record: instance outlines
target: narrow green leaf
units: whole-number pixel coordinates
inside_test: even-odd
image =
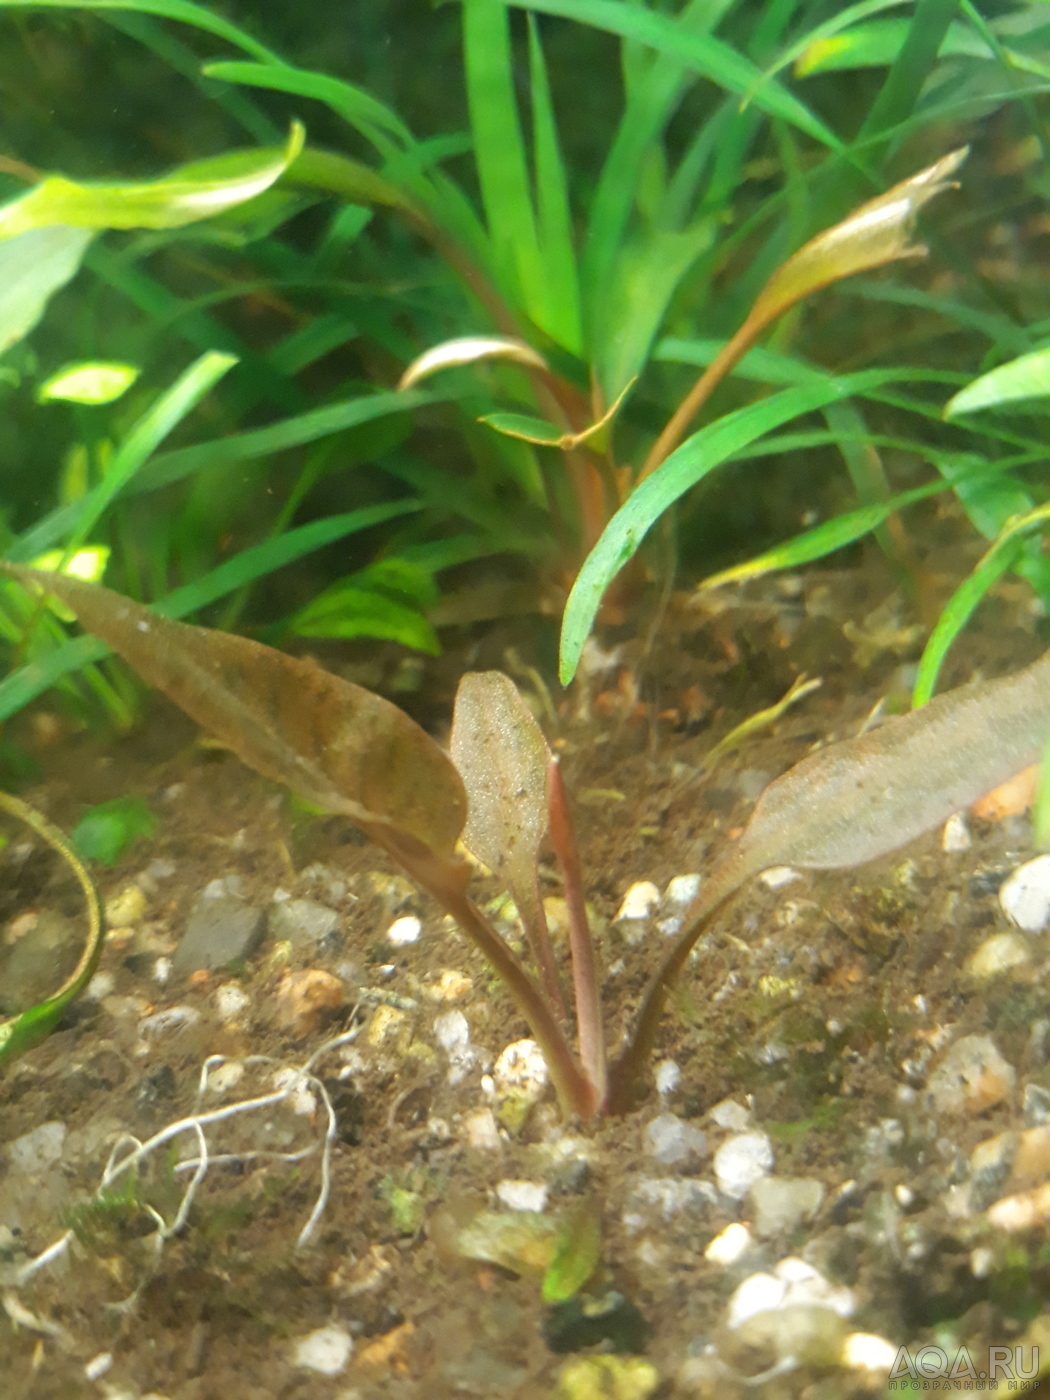
[[[578,357],[584,352],[579,289],[568,183],[560,145],[538,25],[531,13],[528,17],[533,132],[539,235],[545,274],[545,318],[556,341]]]
[[[205,77],[252,87],[278,91],[319,101],[328,107],[373,143],[385,155],[391,151],[390,137],[401,146],[410,146],[415,139],[409,129],[394,111],[362,89],[344,81],[321,73],[300,69],[285,63],[260,64],[241,61],[207,63],[202,70]]]
[[[719,419],[685,441],[637,488],[611,520],[584,563],[570,593],[563,618],[560,648],[560,677],[563,685],[571,682],[605,588],[636,551],[652,524],[679,498],[735,452],[799,415],[883,384],[908,379],[909,371],[899,367],[828,378],[827,382],[789,388]]]
[[[892,513],[920,500],[949,489],[949,482],[937,481],[893,496],[884,501],[864,506],[836,517],[777,546],[743,563],[709,576],[700,582],[699,588],[705,590],[733,582],[740,582],[782,569],[794,568],[824,557],[862,538],[883,523]]]
[[[1044,347],[1013,360],[979,377],[951,398],[943,412],[944,419],[951,420],[963,414],[1011,404],[1023,400],[1044,398],[1050,395],[1050,347]]]
[[[77,512],[66,545],[66,555],[70,557],[85,540],[113,500],[126,486],[164,439],[237,362],[233,357],[216,352],[207,352],[184,372],[139,421],[114,455],[102,480],[77,503]]]
[[[910,22],[901,18],[860,25],[846,32],[808,44],[799,56],[795,71],[799,78],[821,73],[891,65],[899,55],[910,30]],[[989,48],[964,25],[953,23],[949,27],[938,53],[938,59],[962,55],[986,58],[991,56]]]
[[[651,10],[617,0],[508,0],[517,7],[570,19],[616,34],[672,56],[726,90],[744,96],[753,91],[753,102],[764,111],[784,119],[832,150],[844,153],[844,146],[837,136],[802,103],[774,80],[762,83],[762,73],[754,64],[730,45],[708,34],[685,31],[677,20]]]
[[[785,68],[797,63],[796,73],[801,76],[810,70],[804,66],[809,55],[823,45],[832,46],[836,37],[870,16],[904,4],[908,0],[860,0],[862,2],[847,6],[788,46],[762,74],[760,84],[774,77]]]
[[[0,354],[27,335],[39,321],[51,296],[75,276],[93,235],[91,230],[54,225],[31,230],[0,243]]]
[[[566,1221],[560,1226],[554,1242],[553,1256],[545,1271],[542,1286],[543,1301],[548,1304],[562,1302],[574,1296],[593,1274],[601,1258],[601,1239],[600,1216],[593,1202],[587,1201],[571,1212]]]
[[[531,193],[527,159],[515,93],[508,12],[502,0],[463,0],[463,40],[466,83],[476,166],[488,228],[505,289],[543,329],[547,329],[544,272]]]
[[[481,417],[478,421],[485,424],[499,433],[537,445],[557,447],[566,435],[562,429],[540,418],[514,413],[498,412]]]
[[[27,231],[57,224],[90,229],[173,228],[204,219],[253,198],[274,184],[303,149],[304,129],[295,122],[284,150],[243,151],[184,167],[159,180],[135,184],[80,184],[60,176],[49,176],[23,194],[0,208],[0,239],[10,238]]]
[[[188,0],[0,0],[0,8],[13,10],[62,9],[74,9],[87,11],[128,10],[184,22],[224,39],[244,51],[265,62],[279,62],[278,57],[236,26],[217,15],[211,10]]]
[[[870,143],[883,137],[878,146],[884,150],[889,144],[888,132],[913,111],[925,84],[936,63],[941,46],[959,9],[959,0],[917,0],[908,32],[875,100],[869,109],[854,144]]]
[[[955,592],[941,613],[920,659],[913,695],[913,706],[917,708],[927,703],[933,694],[941,666],[950,647],[980,602],[999,578],[1018,562],[1024,543],[1024,536],[1036,529],[1044,527],[1050,516],[1050,503],[1038,507],[1026,514],[1009,522],[994,543]]]

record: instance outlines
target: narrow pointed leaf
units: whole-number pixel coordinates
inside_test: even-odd
[[[469,336],[448,340],[426,351],[411,363],[402,375],[398,385],[399,390],[409,389],[440,370],[467,365],[485,360],[501,360],[544,371],[549,370],[546,360],[528,344],[512,337],[496,336]]]
[[[512,681],[500,671],[464,674],[457,691],[450,745],[452,757],[468,795],[468,813],[462,839],[469,850],[489,867],[514,898],[545,981],[556,991],[537,879],[537,856],[548,822],[547,770],[552,755],[540,728]]]
[[[157,181],[134,184],[80,184],[61,176],[50,176],[0,209],[0,239],[7,239],[34,229],[57,224],[86,229],[175,228],[204,219],[249,200],[275,184],[303,148],[304,129],[296,122],[284,149],[233,153],[207,165],[189,166]]]
[[[766,325],[792,305],[821,288],[852,275],[903,258],[922,256],[926,248],[911,241],[915,218],[925,203],[954,184],[950,177],[966,159],[968,148],[961,148],[853,211],[845,220],[823,231],[803,246],[774,273],[757,298],[748,319],[756,325]]]
[[[706,878],[685,919],[686,928],[651,981],[633,1033],[613,1072],[609,1103],[611,1111],[623,1111],[630,1101],[631,1087],[654,1040],[664,997],[710,918],[748,880],[763,869],[783,865],[814,869],[850,868],[897,850],[1040,758],[1050,726],[1050,657],[1050,652],[1014,675],[960,687],[855,739],[834,743],[806,758],[765,789],[744,832]]]
[[[999,366],[976,379],[949,400],[943,411],[944,418],[950,420],[963,414],[1009,405],[1019,401],[1050,397],[1050,347],[1044,347]]]
[[[145,681],[159,689],[257,771],[280,782],[324,810],[344,814],[367,828],[377,826],[408,836],[442,857],[451,855],[463,825],[467,803],[460,778],[440,747],[402,711],[378,696],[329,673],[312,662],[290,656],[243,637],[171,621],[107,589],[68,577],[5,564],[4,571],[26,584],[53,593],[75,612],[82,625],[114,649]]]

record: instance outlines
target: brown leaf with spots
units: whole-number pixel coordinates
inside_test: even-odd
[[[108,589],[60,574],[7,564],[2,570],[24,584],[54,594],[75,613],[83,627],[110,645],[145,681],[160,690],[257,772],[281,782],[322,809],[349,817],[385,846],[411,847],[413,839],[440,857],[451,856],[466,816],[466,795],[456,769],[437,743],[401,710],[379,696],[338,677],[309,660],[290,656],[247,638],[170,620]]]

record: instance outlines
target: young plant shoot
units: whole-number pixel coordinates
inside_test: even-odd
[[[80,622],[255,770],[284,784],[322,809],[347,816],[447,910],[482,952],[517,1004],[546,1058],[564,1112],[584,1118],[627,1111],[653,1044],[665,996],[706,924],[751,877],[776,864],[825,869],[855,866],[893,851],[1040,757],[1050,722],[1050,653],[1016,674],[959,688],[858,738],[835,743],[804,759],[766,789],[743,833],[708,874],[674,945],[656,969],[633,1028],[607,1073],[600,981],[585,911],[583,879],[561,774],[534,719],[511,682],[499,673],[469,674],[462,680],[453,727],[453,760],[397,706],[314,665],[242,637],[171,621],[109,590],[74,578],[7,564],[2,569],[28,587],[52,593],[76,614]],[[574,1049],[538,892],[536,860],[545,824],[561,869],[568,908],[578,1054]],[[455,852],[460,838],[492,871],[519,904],[538,980],[467,894],[470,868]]]

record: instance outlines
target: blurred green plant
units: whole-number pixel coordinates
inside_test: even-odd
[[[950,295],[856,279],[856,274],[921,250],[908,239],[913,216],[960,163],[953,155],[840,218],[884,182],[904,143],[939,142],[951,125],[1018,103],[1042,140],[1036,98],[1050,86],[1050,22],[1037,2],[981,10],[968,0],[916,0],[902,17],[900,0],[865,0],[828,17],[816,2],[750,8],[724,0],[688,0],[675,14],[612,0],[462,0],[462,48],[470,132],[418,138],[394,108],[345,79],[295,66],[207,7],[187,0],[0,0],[0,10],[65,9],[93,12],[134,36],[199,86],[262,146],[187,164],[162,181],[90,186],[51,175],[0,209],[0,259],[21,257],[6,338],[13,377],[34,378],[21,340],[81,263],[95,280],[88,339],[64,359],[99,361],[114,353],[134,371],[179,338],[205,354],[152,408],[146,375],[109,407],[76,404],[78,439],[62,473],[57,507],[7,546],[7,557],[25,561],[105,535],[124,590],[177,617],[227,596],[224,626],[241,616],[250,584],[353,532],[387,526],[373,560],[296,605],[272,634],[317,637],[380,636],[432,653],[437,574],[484,555],[521,555],[546,593],[568,598],[560,651],[562,681],[571,679],[605,591],[671,507],[722,464],[835,446],[859,496],[859,508],[735,570],[735,578],[820,557],[874,530],[892,548],[895,512],[941,489],[953,490],[976,528],[993,540],[1011,517],[1038,509],[1043,436],[968,417],[943,430],[937,393],[971,377],[956,367],[902,365],[895,345],[871,351],[872,368],[831,372],[786,349],[805,334],[793,306],[845,276],[849,295],[926,312],[927,341],[963,327],[995,356],[1033,348],[1041,333],[983,295],[972,269],[957,271]],[[586,24],[619,40],[624,111],[592,188],[566,165],[557,115],[558,73],[549,74],[539,14]],[[93,642],[63,643],[50,617],[19,642],[27,620],[13,614],[0,628],[31,660],[0,686],[0,719],[93,655]],[[859,69],[873,72],[851,140],[798,94],[797,84]],[[325,108],[347,131],[346,152],[306,144],[297,122],[287,143],[247,87],[275,110]],[[937,480],[895,494],[879,453],[899,448],[933,466]],[[1025,534],[1006,562],[1050,600],[1050,569],[1033,534]],[[210,439],[159,453],[161,443],[208,391]],[[234,332],[220,314],[235,302],[263,307],[281,332],[254,339]],[[95,668],[88,684],[124,723],[133,699],[118,672]],[[331,495],[335,473],[358,507],[295,526],[298,514]],[[240,54],[206,63],[163,23],[171,20]],[[110,344],[99,311],[115,293],[124,307],[120,344]],[[873,432],[857,400],[870,402],[894,430]],[[704,369],[690,393],[678,379],[689,364]],[[171,276],[199,290],[188,298],[167,289]],[[353,350],[355,372],[326,374]],[[231,540],[255,542],[219,563]],[[771,346],[755,343],[779,320]]]
[[[134,797],[121,797],[92,807],[79,820],[70,833],[70,842],[82,859],[98,861],[111,867],[136,840],[154,835],[158,822],[145,800]]]

